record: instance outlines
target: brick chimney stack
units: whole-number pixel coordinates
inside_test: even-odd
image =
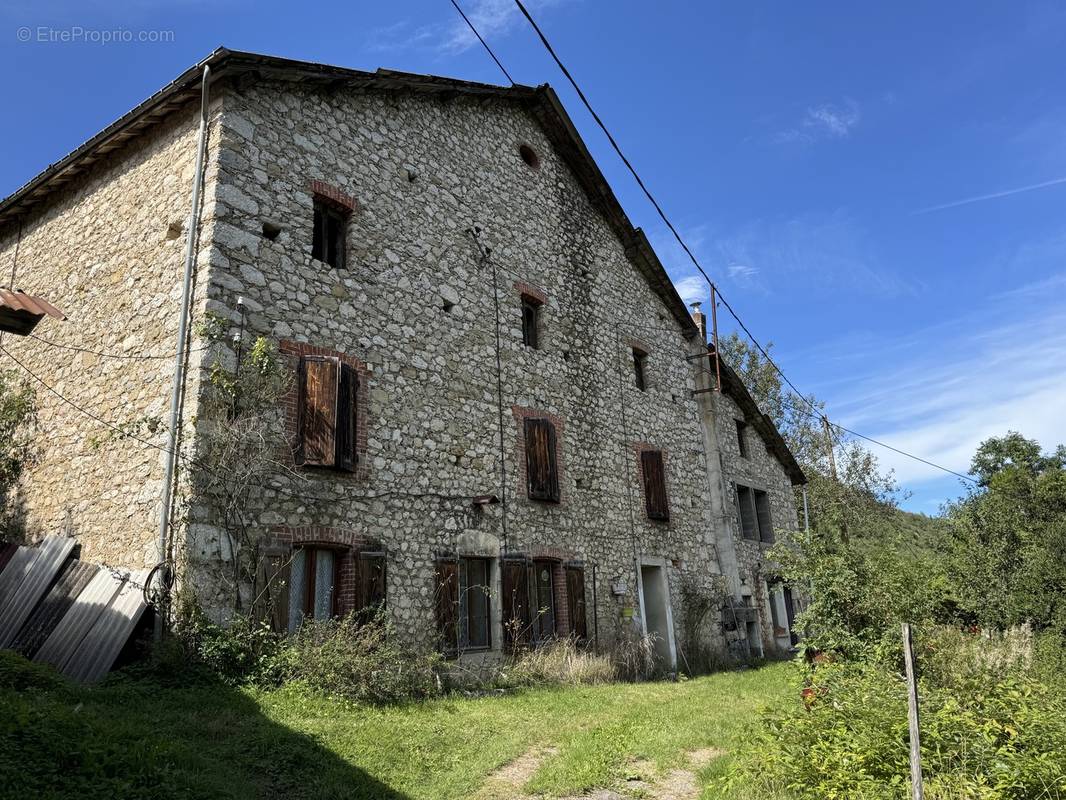
[[[690,304],[693,320],[699,329],[703,343],[707,343],[707,321],[706,317],[700,310],[701,306],[701,302],[694,302]]]

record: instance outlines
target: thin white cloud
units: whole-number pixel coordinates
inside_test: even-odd
[[[690,275],[674,281],[674,285],[682,299],[688,305],[698,302],[702,303],[709,301],[709,288],[707,283],[703,277],[698,275]]]
[[[981,441],[1013,429],[1038,440],[1047,449],[1066,441],[1066,417],[1062,413],[1062,399],[1066,394],[1066,303],[1038,309],[1023,301],[993,322],[987,313],[914,333],[901,342],[893,342],[891,352],[866,357],[867,363],[889,367],[875,374],[855,375],[831,392],[830,412],[844,425],[958,472],[967,473],[972,455]],[[903,483],[915,484],[943,478],[944,473],[907,457],[873,446],[884,466],[892,468]]]
[[[365,46],[372,51],[383,52],[416,49],[428,49],[443,55],[456,55],[480,44],[468,25],[454,10],[446,21],[415,26],[408,21],[404,21],[370,31]],[[473,0],[461,4],[466,15],[484,39],[493,47],[494,42],[511,34],[523,21],[514,0]],[[531,12],[542,11],[570,0],[526,0]]]
[[[1002,198],[1039,189],[1058,185],[1066,184],[1066,177],[1061,177],[1044,182],[988,194],[980,195],[916,210],[911,214],[919,215],[990,200]]]
[[[780,143],[803,143],[807,144],[824,139],[842,139],[848,137],[861,120],[861,113],[858,104],[849,98],[841,105],[829,103],[808,107],[802,120],[799,125],[779,132],[776,138]]]
[[[749,281],[755,277],[759,272],[759,268],[744,264],[732,264],[727,267],[727,271],[730,277],[742,282]]]

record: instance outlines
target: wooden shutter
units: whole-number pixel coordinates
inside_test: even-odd
[[[737,484],[736,489],[738,511],[740,516],[742,538],[753,540],[758,540],[757,517],[755,513],[753,491],[748,487]]]
[[[354,472],[358,462],[357,447],[357,423],[359,378],[357,371],[347,364],[340,364],[337,415],[336,454],[336,467]]]
[[[253,615],[255,619],[269,622],[272,630],[284,634],[288,629],[291,551],[272,550],[264,552],[260,556],[256,574],[255,589],[256,595],[253,599]]]
[[[669,520],[669,510],[665,478],[665,473],[662,452],[655,450],[646,450],[641,452],[641,460],[644,482],[646,509],[648,518],[658,520]]]
[[[526,643],[531,639],[531,623],[528,574],[528,563],[524,561],[512,561],[504,560],[501,569],[501,591],[502,597],[501,608],[505,642],[510,645]]]
[[[298,464],[308,466],[335,466],[337,449],[337,417],[340,376],[340,360],[334,357],[306,356],[301,359],[299,381]]]
[[[555,428],[549,420],[541,418],[529,418],[524,421],[527,472],[528,494],[529,499],[559,502],[560,497],[556,458],[556,435]]]
[[[774,541],[774,535],[768,495],[765,491],[753,490],[758,525],[759,533],[759,539],[764,542],[771,543]]]
[[[386,567],[385,554],[381,552],[364,552],[359,554],[355,560],[357,572],[356,603],[356,611],[365,612],[369,616],[384,608],[386,604]]]
[[[434,602],[435,606],[440,649],[446,652],[455,652],[457,648],[459,589],[459,573],[457,560],[439,560],[436,565],[435,588]]]
[[[584,578],[583,569],[579,567],[569,566],[566,569],[566,581],[568,608],[571,631],[577,639],[582,640],[587,639],[587,629]]]
[[[319,260],[325,260],[325,249],[327,217],[325,213],[322,205],[317,199],[314,203],[313,220],[313,232],[312,257]]]

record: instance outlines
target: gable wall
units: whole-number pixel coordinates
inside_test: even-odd
[[[237,296],[246,297],[249,333],[332,350],[364,364],[369,382],[365,463],[356,477],[317,472],[290,486],[301,495],[264,498],[253,523],[265,535],[309,525],[328,526],[383,543],[389,553],[388,600],[401,629],[423,644],[431,639],[434,553],[461,550],[467,540],[502,542],[501,505],[476,513],[468,501],[475,495],[501,493],[492,270],[481,259],[466,229],[478,226],[498,268],[509,549],[585,560],[589,630],[592,626],[591,561],[597,561],[600,638],[608,640],[626,628],[622,608],[635,606],[633,552],[666,558],[676,605],[683,571],[704,584],[717,572],[699,425],[685,340],[676,321],[628,260],[615,236],[524,109],[497,99],[439,99],[411,93],[324,92],[266,83],[226,95],[218,192],[209,214],[215,219],[209,307],[232,316]],[[556,506],[526,500],[518,425],[531,410],[560,420],[562,502]],[[339,272],[311,258],[312,181],[323,181],[359,201],[348,231],[348,268]],[[664,449],[672,518],[668,525],[646,520],[638,483],[639,449],[648,445]],[[539,351],[522,347],[518,283],[531,285],[546,295]],[[190,556],[208,558],[219,535],[207,509],[199,509],[189,541]],[[648,352],[649,391],[634,388],[630,347],[637,342]],[[542,166],[530,170],[517,155],[523,141],[535,147]],[[261,236],[264,219],[283,228],[274,242]],[[610,584],[624,582],[624,596],[612,598]]]
[[[98,163],[24,216],[14,285],[42,296],[68,315],[65,323],[45,318],[34,334],[64,347],[51,346],[35,338],[4,335],[2,345],[61,395],[99,418],[152,443],[155,448],[124,438],[36,384],[39,423],[32,436],[37,460],[27,471],[13,501],[29,538],[52,532],[78,537],[84,559],[127,567],[143,567],[155,564],[158,512],[166,439],[186,233],[168,238],[168,225],[187,219],[197,143],[197,109],[187,106]],[[17,237],[17,223],[0,230],[0,284],[9,284]],[[198,377],[191,371],[185,419],[192,417]],[[213,190],[212,153],[208,152],[205,191],[208,198]],[[0,356],[0,367],[25,376],[15,363]],[[107,357],[66,348],[79,348],[136,358]],[[206,286],[197,286],[200,305]]]

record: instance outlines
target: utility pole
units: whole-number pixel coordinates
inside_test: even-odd
[[[822,415],[822,421],[830,467],[830,475],[834,481],[838,481],[838,476],[835,458],[834,445],[830,423],[826,415]]]

